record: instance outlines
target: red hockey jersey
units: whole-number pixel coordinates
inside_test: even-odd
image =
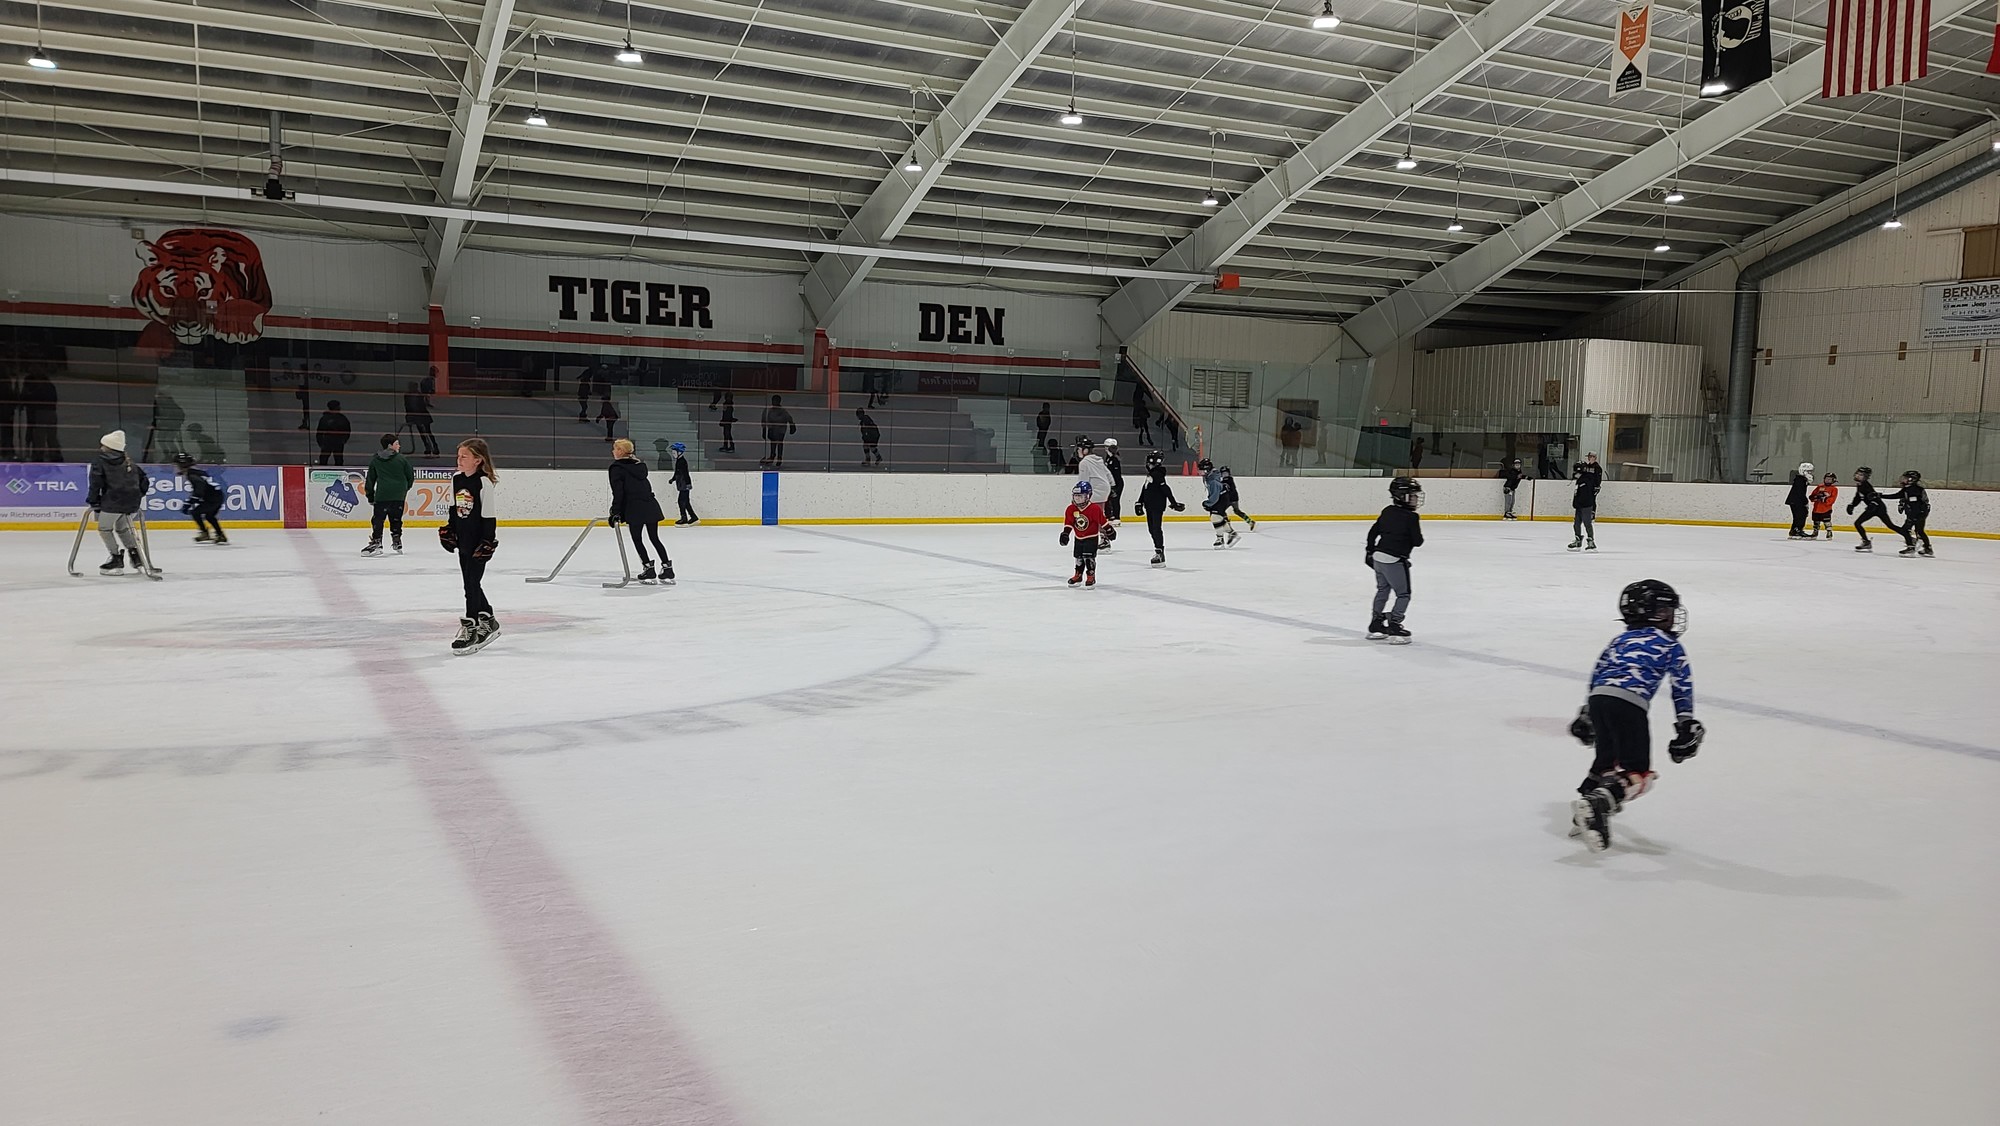
[[[1074,536],[1078,538],[1093,538],[1098,536],[1107,522],[1101,505],[1094,502],[1081,508],[1074,504],[1069,505],[1065,514],[1065,520]]]

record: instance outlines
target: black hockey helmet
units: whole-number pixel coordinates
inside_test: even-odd
[[[1865,466],[1856,468],[1855,475],[1858,478],[1867,479],[1872,477],[1872,468]]]
[[[1647,579],[1628,584],[1620,594],[1619,605],[1620,616],[1628,627],[1637,628],[1648,626],[1660,628],[1677,637],[1686,632],[1687,612],[1674,588],[1661,580]]]
[[[1083,450],[1087,450],[1094,449],[1094,442],[1086,436],[1078,436],[1074,444],[1076,449]]]
[[[192,455],[185,453],[179,453],[173,459],[173,464],[183,470],[191,468],[196,464],[196,460]]]
[[[1211,471],[1214,467],[1212,460],[1205,458],[1201,458],[1197,463],[1197,468],[1204,473]]]
[[[1422,508],[1424,496],[1421,484],[1413,478],[1397,477],[1390,484],[1389,491],[1394,503],[1413,509]]]
[[[1917,470],[1912,469],[1904,471],[1902,475],[1902,481],[1907,484],[1918,483],[1921,479],[1921,473]]]
[[[1826,471],[1822,477],[1822,484],[1833,484],[1837,482],[1837,474],[1832,471]]]
[[[1159,468],[1164,468],[1164,459],[1159,451],[1153,450],[1148,453],[1146,461],[1146,465],[1148,469]]]

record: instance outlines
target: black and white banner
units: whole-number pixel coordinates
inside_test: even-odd
[[[1704,97],[1725,96],[1770,78],[1772,74],[1772,55],[1768,0],[1703,0],[1703,50],[1700,95]]]

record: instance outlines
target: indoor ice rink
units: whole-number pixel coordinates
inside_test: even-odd
[[[0,4],[0,827],[0,1126],[1994,1126],[2000,1119],[2000,253],[2000,9],[1983,0],[229,0],[11,0]]]

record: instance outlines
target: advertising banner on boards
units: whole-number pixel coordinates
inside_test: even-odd
[[[357,526],[369,524],[373,507],[363,494],[365,467],[313,468],[307,471],[306,488],[308,526]],[[438,524],[443,522],[450,504],[451,469],[417,468],[417,479],[405,499],[405,523]]]
[[[79,518],[88,495],[89,465],[82,463],[0,463],[0,523],[71,525]],[[227,523],[275,524],[282,520],[279,470],[274,467],[242,467],[212,466],[207,470],[226,495],[221,520]],[[179,521],[187,487],[171,466],[145,465],[150,484],[143,502],[143,510],[150,521]]]
[[[2000,279],[1985,281],[1941,283],[1924,287],[1919,339],[1929,342],[2000,340]]]

